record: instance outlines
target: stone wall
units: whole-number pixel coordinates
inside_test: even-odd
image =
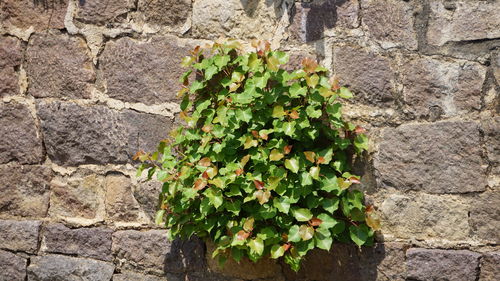
[[[329,0],[325,1],[245,0],[1,0],[0,8],[0,280],[170,280],[498,280],[500,257],[500,0]],[[356,93],[357,98],[346,106],[345,115],[368,128],[371,139],[370,154],[355,167],[363,175],[362,186],[384,220],[374,248],[359,248],[336,244],[331,252],[317,251],[310,254],[298,274],[292,273],[282,262],[232,263],[220,270],[210,258],[210,248],[198,240],[167,242],[164,230],[155,227],[152,222],[159,186],[136,178],[131,156],[139,149],[151,150],[177,122],[178,102],[175,98],[179,61],[193,46],[214,40],[222,36],[243,39],[269,39],[276,48],[291,51],[291,67],[299,65],[301,56],[314,57],[332,70]]]

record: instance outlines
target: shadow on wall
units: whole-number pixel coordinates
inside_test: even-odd
[[[282,8],[281,10],[282,3],[287,0],[240,0],[242,6],[247,16],[251,17],[255,17],[255,13],[258,9],[260,2],[264,2],[266,7],[269,8],[273,7],[274,9],[275,14],[278,15],[278,19],[282,14]]]

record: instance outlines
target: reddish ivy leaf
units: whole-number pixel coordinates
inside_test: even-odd
[[[291,152],[293,145],[288,145],[284,147],[284,154],[289,154]]]
[[[263,189],[264,187],[264,182],[257,180],[252,181],[254,182],[255,187],[259,190]]]
[[[194,184],[194,189],[196,190],[200,190],[204,189],[207,185],[207,181],[204,179],[200,178],[196,180]]]
[[[313,218],[309,221],[309,224],[314,227],[316,227],[320,225],[321,225],[322,221],[321,219],[315,217]]]
[[[205,157],[201,159],[198,163],[198,165],[205,167],[209,167],[211,164],[211,159],[209,157]]]
[[[251,234],[243,230],[240,230],[237,234],[237,239],[240,240],[246,240],[249,236]]]

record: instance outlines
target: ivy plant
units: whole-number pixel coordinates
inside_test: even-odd
[[[275,259],[282,257],[296,272],[300,267],[300,262],[307,252],[315,248],[330,250],[334,241],[354,243],[359,246],[373,244],[374,231],[380,225],[372,207],[365,206],[363,193],[355,188],[361,179],[350,172],[352,159],[367,149],[367,139],[362,128],[343,120],[341,99],[353,98],[352,93],[329,76],[328,70],[311,59],[304,59],[302,68],[291,72],[280,67],[288,62],[288,53],[270,50],[269,43],[260,41],[251,43],[256,51],[245,53],[237,41],[227,41],[202,48],[197,47],[182,62],[182,66],[190,69],[179,78],[183,86],[178,95],[182,99],[180,117],[187,123],[172,131],[171,138],[163,140],[155,153],[138,152],[134,158],[143,162],[138,169],[139,175],[146,169],[149,179],[155,176],[163,185],[156,222],[169,228],[169,237],[186,239],[194,235],[210,240],[217,246],[213,254],[223,263],[229,256],[239,262],[244,256],[255,262],[265,256]]]

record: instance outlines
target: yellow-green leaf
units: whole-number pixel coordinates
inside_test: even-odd
[[[273,149],[270,154],[269,159],[272,161],[277,161],[281,160],[284,156],[283,152],[282,154],[278,149]]]

